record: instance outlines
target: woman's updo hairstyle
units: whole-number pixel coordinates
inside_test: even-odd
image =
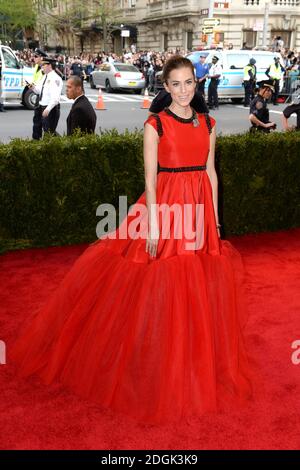
[[[190,68],[191,71],[194,78],[194,68],[192,62],[188,59],[180,55],[175,55],[168,59],[163,68],[161,80],[166,83],[169,77],[171,72],[174,70],[182,68]]]

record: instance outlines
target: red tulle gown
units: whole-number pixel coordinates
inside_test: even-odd
[[[159,171],[157,177],[157,203],[204,205],[204,235],[201,247],[186,250],[185,239],[172,236],[168,239],[160,238],[156,258],[151,258],[145,250],[146,242],[144,238],[118,238],[120,231],[138,216],[130,211],[115,232],[116,238],[101,238],[87,248],[77,260],[53,295],[42,309],[36,313],[12,348],[11,356],[21,377],[37,373],[44,383],[59,382],[77,394],[117,413],[126,414],[143,423],[166,423],[246,403],[251,396],[251,378],[242,333],[245,320],[242,295],[243,265],[239,252],[227,241],[221,240],[217,234],[210,181],[206,170],[175,171]],[[202,114],[197,115],[200,124],[197,128],[190,119],[181,120],[167,109],[159,113],[160,123],[154,115],[146,120],[159,132],[158,159],[159,165],[164,168],[204,166],[208,158],[210,126],[214,126],[214,119]],[[146,204],[144,192],[135,204]]]

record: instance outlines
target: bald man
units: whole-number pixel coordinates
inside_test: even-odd
[[[87,98],[84,94],[83,83],[79,76],[74,75],[69,78],[66,85],[66,93],[68,98],[74,100],[72,107],[67,119],[67,135],[71,135],[77,129],[84,133],[94,133],[95,131],[97,117],[95,112],[91,104]]]

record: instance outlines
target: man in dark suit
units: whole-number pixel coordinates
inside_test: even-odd
[[[72,76],[67,80],[66,90],[67,98],[75,100],[73,104],[70,112],[67,119],[67,135],[71,135],[76,129],[78,129],[86,133],[94,133],[95,131],[97,117],[95,112],[91,104],[84,94],[83,84],[81,78],[77,76]]]

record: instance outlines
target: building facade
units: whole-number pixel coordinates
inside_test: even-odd
[[[284,42],[283,46],[300,51],[300,0],[222,0],[214,2],[214,18],[219,19],[219,24],[215,26],[211,37],[203,33],[204,22],[208,16],[209,0],[85,0],[85,12],[75,25],[67,25],[64,30],[48,32],[47,43],[52,47],[59,45],[73,53],[86,52],[94,53],[102,50],[119,53],[125,49],[129,49],[132,44],[136,45],[137,50],[152,50],[156,51],[177,50],[189,51],[207,46],[209,39],[213,45],[225,46],[231,43],[234,48],[271,46],[274,36],[280,36]],[[52,0],[51,15],[59,15],[80,0]],[[267,25],[267,33],[264,38],[264,20]]]
[[[241,48],[245,42],[248,47],[263,46],[263,31],[266,3],[268,4],[268,15],[266,45],[271,45],[274,36],[281,36],[284,42],[285,47],[295,48],[300,52],[300,0],[294,0],[241,0],[214,1],[214,17],[220,19],[220,24],[214,29],[212,42],[221,46],[231,43],[234,48]],[[141,49],[153,49],[157,50],[176,49],[192,50],[207,46],[208,37],[202,33],[205,18],[208,16],[209,0],[137,0],[137,2],[145,3],[145,14],[143,18],[137,16],[138,26],[138,44]]]

